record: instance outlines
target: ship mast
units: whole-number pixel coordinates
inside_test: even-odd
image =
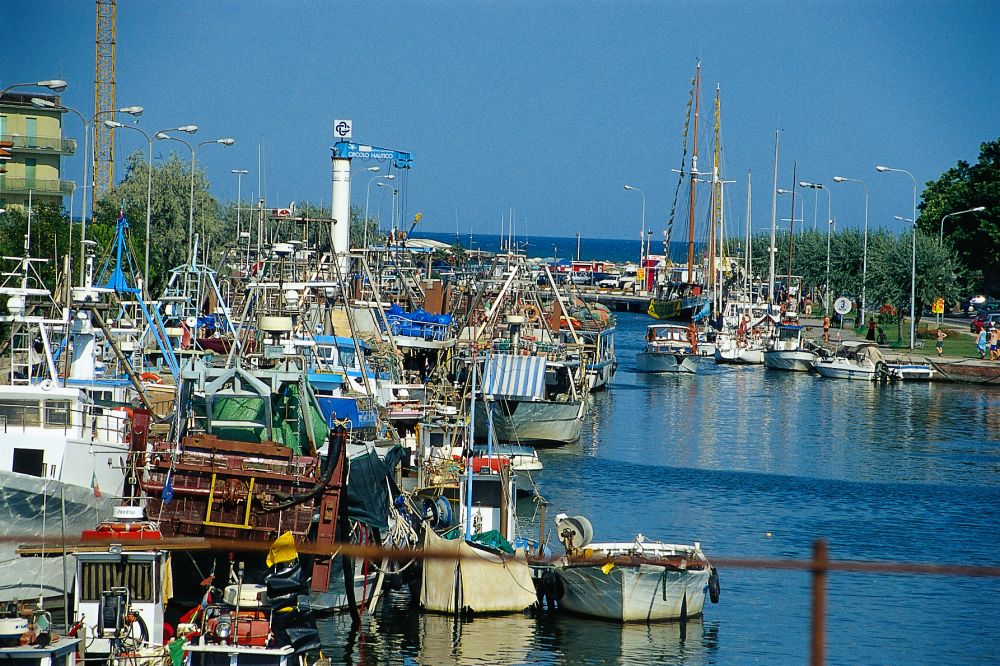
[[[714,135],[715,139],[713,155],[711,224],[709,238],[709,280],[708,284],[714,300],[717,287],[716,261],[717,243],[721,244],[721,230],[717,237],[716,228],[720,224],[722,217],[722,183],[719,175],[720,169],[720,88],[717,84],[714,112]]]
[[[698,152],[698,128],[700,101],[700,60],[697,64],[695,86],[695,116],[693,140],[692,165],[690,179],[689,214],[688,253],[688,283],[694,283],[694,239],[696,186],[698,174],[697,160]]]

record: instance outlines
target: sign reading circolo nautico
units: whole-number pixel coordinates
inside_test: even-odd
[[[348,143],[346,151],[342,152],[342,157],[368,159],[393,159],[396,155],[395,151],[376,148],[371,146]]]

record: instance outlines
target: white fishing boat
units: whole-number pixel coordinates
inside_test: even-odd
[[[719,598],[718,574],[702,551],[698,541],[690,545],[670,544],[650,541],[640,534],[631,542],[591,543],[592,529],[588,521],[581,516],[570,518],[561,513],[557,518],[557,528],[568,553],[555,564],[554,572],[561,584],[559,607],[572,612],[622,622],[643,622],[665,620],[684,620],[703,613],[706,596],[716,603]]]
[[[804,337],[804,327],[796,325],[779,325],[776,330],[776,335],[763,355],[763,361],[766,368],[789,371],[808,372],[812,370],[815,362],[818,358],[818,354],[810,348]]]
[[[818,359],[814,364],[815,369],[822,377],[870,381],[874,380],[877,376],[887,374],[887,366],[877,344],[866,341],[844,341],[833,356]]]
[[[698,333],[693,327],[673,324],[654,324],[647,327],[645,349],[636,356],[636,371],[646,373],[693,373],[697,372],[699,359],[699,344]]]
[[[721,333],[716,336],[716,346],[714,356],[716,363],[748,365],[758,365],[764,363],[764,352],[773,335],[774,327],[778,322],[777,318],[765,313],[753,321],[749,314],[744,314],[736,326],[728,330],[732,332]]]

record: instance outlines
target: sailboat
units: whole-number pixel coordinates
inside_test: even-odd
[[[704,294],[696,272],[694,243],[696,187],[699,175],[698,166],[698,129],[700,106],[700,94],[701,70],[699,61],[691,94],[694,106],[693,147],[691,168],[688,174],[690,179],[688,217],[687,271],[678,275],[679,281],[668,280],[662,272],[656,284],[654,295],[649,304],[647,312],[651,317],[663,320],[686,321],[697,321],[710,315],[710,303]],[[681,178],[685,176],[682,161]],[[688,121],[690,122],[690,102]]]

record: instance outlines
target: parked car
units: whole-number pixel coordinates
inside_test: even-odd
[[[1000,326],[1000,312],[993,312],[989,313],[981,312],[970,322],[970,331],[973,333],[979,333],[984,327],[988,327],[989,325]]]
[[[1000,312],[1000,300],[987,299],[978,307],[978,312],[982,314],[986,314]]]

